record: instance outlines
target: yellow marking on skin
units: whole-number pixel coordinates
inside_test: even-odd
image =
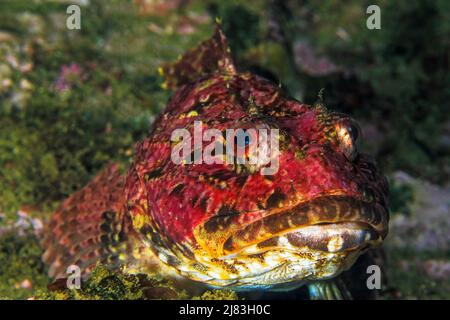
[[[115,247],[109,247],[109,250],[113,253],[117,253],[117,248]]]
[[[197,111],[193,110],[194,111],[190,111],[186,116],[187,117],[194,117],[199,115]]]
[[[123,261],[127,260],[127,255],[123,253],[120,253],[119,256],[119,260]]]
[[[137,260],[140,260],[142,256],[141,253],[136,250],[132,252],[132,256]]]
[[[149,219],[143,214],[137,214],[132,217],[132,221],[133,227],[137,230],[141,229],[141,228],[149,222]]]
[[[132,220],[134,228],[137,229],[141,229],[145,222],[143,215],[139,214],[135,216],[134,216]]]
[[[205,89],[218,82],[216,78],[213,78],[211,79],[206,80],[203,82],[195,89],[197,93],[204,90]]]
[[[228,85],[230,80],[231,81],[233,77],[231,75],[225,74],[222,76],[222,78]]]

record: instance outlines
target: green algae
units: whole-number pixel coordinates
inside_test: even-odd
[[[172,281],[164,279],[157,275],[131,274],[124,273],[120,270],[112,271],[103,265],[98,264],[94,269],[90,277],[82,284],[80,289],[67,289],[65,285],[65,280],[61,282],[60,288],[53,290],[38,290],[33,298],[43,300],[147,300],[158,299],[167,300],[178,299],[209,300],[235,300],[239,298],[235,292],[227,290],[217,290],[207,291],[197,296],[189,296],[186,291],[176,287]]]
[[[196,300],[237,300],[239,299],[237,293],[233,291],[229,290],[209,290],[198,296],[196,296],[191,299]]]
[[[114,271],[110,270],[104,265],[98,264],[93,270],[89,278],[85,281],[83,281],[80,289],[67,289],[66,283],[66,279],[62,279],[55,289],[47,290],[39,290],[34,298],[45,300],[131,300],[154,299],[179,299],[187,297],[184,292],[175,290],[168,281],[159,280],[142,274],[136,275],[126,274],[118,270]]]
[[[8,232],[0,237],[0,299],[24,299],[30,297],[34,290],[45,288],[48,281],[46,274],[46,269],[41,260],[42,249],[40,247],[37,237],[33,234],[28,232],[22,236],[18,235],[15,230]],[[30,289],[20,285],[25,281],[31,284]]]

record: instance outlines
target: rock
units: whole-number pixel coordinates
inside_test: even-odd
[[[419,261],[417,265],[419,270],[423,271],[427,276],[433,279],[441,281],[449,281],[450,279],[450,261],[434,260],[425,260],[427,261],[420,262]]]
[[[323,76],[340,71],[340,67],[337,66],[326,57],[317,55],[314,50],[309,44],[305,42],[300,41],[294,44],[294,59],[297,66],[304,72],[309,75],[314,76]]]
[[[391,177],[391,185],[396,186],[408,185],[413,191],[413,200],[406,204],[406,209],[402,212],[392,212],[390,224],[390,231],[385,243],[387,248],[404,249],[408,248],[417,251],[441,251],[448,252],[450,249],[450,187],[441,187],[413,177],[403,172],[396,172]]]

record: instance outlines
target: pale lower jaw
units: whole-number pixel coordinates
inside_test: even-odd
[[[218,286],[229,286],[235,289],[247,290],[258,288],[277,288],[296,287],[310,281],[332,278],[351,267],[358,256],[371,246],[381,243],[381,238],[375,230],[366,224],[350,222],[345,223],[313,225],[296,229],[274,237],[271,246],[260,247],[256,244],[247,247],[233,254],[219,258],[225,263],[234,264],[240,272],[231,276],[226,281],[216,280],[209,283]]]
[[[196,256],[196,261],[203,266],[204,270],[193,268],[188,264],[178,268],[181,274],[194,280],[203,282],[214,287],[231,287],[238,290],[246,290],[259,288],[296,287],[310,281],[332,278],[351,267],[358,256],[368,248],[381,243],[381,238],[377,232],[367,224],[354,222],[343,222],[332,224],[322,224],[303,227],[292,230],[288,230],[284,233],[273,237],[270,242],[271,246],[255,244],[246,247],[232,254],[213,259],[203,255]]]
[[[376,246],[382,242],[382,238],[373,228],[366,224],[355,222],[342,222],[338,223],[330,223],[307,226],[288,231],[280,235],[274,236],[271,240],[269,246],[262,246],[256,244],[246,247],[239,251],[231,255],[224,257],[225,259],[239,256],[256,254],[270,250],[274,250],[300,252],[308,252],[317,251],[331,253],[335,253],[360,250],[370,246]]]
[[[305,247],[303,251],[298,251],[284,250],[276,249],[268,250],[260,254],[260,259],[256,260],[249,256],[242,255],[227,259],[226,262],[238,261],[240,265],[245,265],[240,274],[228,279],[207,281],[210,285],[218,287],[231,287],[235,290],[248,290],[259,289],[282,290],[289,290],[300,286],[311,281],[322,280],[335,277],[352,266],[358,257],[365,250],[351,250],[338,252],[334,253],[314,250]]]
[[[323,224],[304,227],[276,236],[272,246],[261,248],[256,245],[250,246],[232,255],[222,258],[226,260],[239,260],[246,263],[250,270],[249,274],[243,276],[233,285],[243,290],[259,288],[265,288],[285,290],[287,287],[291,288],[300,286],[305,283],[314,280],[328,279],[338,275],[352,266],[357,257],[369,247],[379,244],[382,240],[378,233],[368,225],[354,222],[344,222],[333,224]],[[256,254],[261,255],[262,263],[253,261],[250,257]]]
[[[321,251],[312,252],[310,257],[298,255],[291,252],[284,251],[280,260],[284,260],[284,262],[273,268],[265,272],[257,273],[251,276],[247,276],[240,279],[233,285],[234,289],[239,290],[265,289],[286,291],[294,289],[312,281],[329,279],[337,276],[344,271],[351,267],[362,252],[363,251],[353,251],[337,253],[319,252]],[[271,252],[273,261],[280,258],[275,252]]]

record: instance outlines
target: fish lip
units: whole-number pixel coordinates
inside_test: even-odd
[[[346,251],[362,250],[367,247],[379,244],[382,240],[381,235],[369,224],[365,222],[353,221],[341,221],[334,223],[321,223],[300,228],[285,235],[291,245],[295,248],[304,246],[310,249],[332,253],[336,253]]]
[[[225,255],[240,251],[246,247],[256,244],[260,245],[279,235],[291,233],[298,229],[308,227],[317,226],[337,226],[345,224],[352,223],[354,227],[358,226],[371,232],[370,238],[374,238],[378,235],[376,242],[380,242],[386,237],[388,229],[388,209],[375,202],[366,202],[350,196],[340,195],[322,196],[283,211],[266,216],[247,225],[232,234],[225,242],[223,247]]]
[[[236,252],[221,258],[228,258],[234,256],[259,254],[271,250],[283,251],[283,250],[303,252],[308,251],[321,251],[327,253],[339,253],[353,251],[365,251],[368,247],[378,245],[382,242],[382,238],[378,232],[370,225],[364,222],[346,221],[341,221],[334,223],[320,223],[301,227],[287,232],[283,234],[274,236],[259,243],[246,246]],[[332,244],[335,239],[343,241],[340,245]],[[329,234],[325,229],[334,231]],[[260,245],[266,243],[266,245]]]

